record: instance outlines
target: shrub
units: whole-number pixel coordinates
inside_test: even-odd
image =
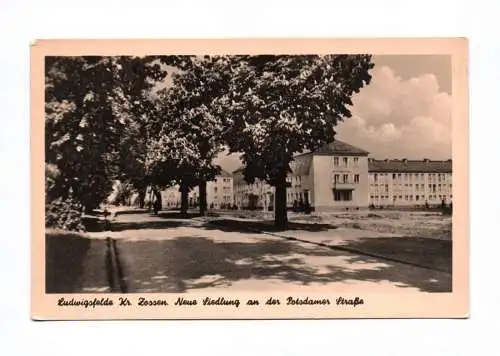
[[[56,199],[46,202],[45,209],[45,226],[47,227],[73,231],[77,231],[84,232],[85,228],[82,221],[82,209],[81,205],[71,198],[56,198]]]

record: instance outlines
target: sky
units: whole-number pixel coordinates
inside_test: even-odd
[[[370,156],[377,159],[394,158],[421,159],[451,159],[451,95],[452,91],[451,74],[451,57],[446,55],[379,55],[373,57],[374,67],[371,71],[372,82],[352,98],[353,104],[351,108],[352,117],[347,119],[336,127],[336,138],[370,152]],[[221,154],[215,162],[230,173],[241,165],[237,156]]]

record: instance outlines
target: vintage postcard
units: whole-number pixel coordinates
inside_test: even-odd
[[[468,199],[468,40],[460,38],[364,39],[85,40],[39,40],[31,49],[32,163],[32,319],[39,320],[132,319],[459,318],[469,316]]]

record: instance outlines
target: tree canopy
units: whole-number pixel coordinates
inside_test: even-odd
[[[281,226],[286,226],[286,179],[294,154],[308,150],[313,151],[328,143],[333,142],[335,135],[335,127],[340,121],[350,117],[351,96],[370,82],[371,77],[369,71],[373,66],[370,55],[306,55],[302,56],[280,55],[240,56],[231,69],[233,73],[229,92],[220,98],[221,111],[225,113],[225,137],[232,152],[242,152],[242,158],[245,164],[244,174],[248,182],[253,182],[257,178],[265,181],[276,187],[275,224]]]
[[[371,55],[241,55],[225,56],[186,56],[46,57],[45,122],[46,162],[57,171],[50,181],[51,197],[70,198],[88,209],[94,208],[108,196],[116,178],[143,193],[148,185],[160,189],[176,183],[181,185],[184,200],[190,187],[199,184],[201,199],[205,196],[206,181],[214,179],[220,168],[212,162],[226,145],[233,152],[241,153],[247,182],[251,183],[256,179],[264,180],[276,188],[275,221],[278,226],[286,226],[286,179],[294,154],[308,150],[314,150],[334,140],[336,124],[350,116],[351,96],[370,82]],[[170,86],[155,93],[158,83],[167,78],[169,67],[178,68],[170,77]]]

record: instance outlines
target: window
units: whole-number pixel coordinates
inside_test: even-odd
[[[396,179],[396,174],[394,174],[396,173],[392,174],[392,179]]]
[[[346,167],[348,166],[348,157],[343,157],[342,162],[343,160],[343,166]]]
[[[401,195],[397,198],[400,200],[402,200],[402,195]]]
[[[416,198],[416,201],[419,201],[419,196],[417,194],[415,198]]]
[[[401,179],[401,174],[400,173],[397,175],[398,179]]]
[[[334,200],[337,201],[352,201],[352,191],[342,190],[335,190],[333,191],[334,195]]]
[[[389,185],[387,184],[385,184],[385,192],[387,193],[389,190]]]
[[[360,158],[356,157],[354,159],[353,157],[353,162],[356,167],[359,165],[359,159]]]
[[[337,183],[340,181],[340,176],[339,174],[335,174],[334,177],[334,182]]]
[[[338,167],[339,165],[339,157],[334,157],[334,167]]]
[[[343,183],[348,183],[348,176],[349,175],[345,174],[343,176]]]
[[[377,182],[378,180],[378,176],[375,172],[374,177],[374,181]]]
[[[359,183],[360,176],[358,175],[360,174],[355,174],[354,177],[354,183]]]
[[[214,192],[216,195],[217,191],[217,187],[214,187]]]

